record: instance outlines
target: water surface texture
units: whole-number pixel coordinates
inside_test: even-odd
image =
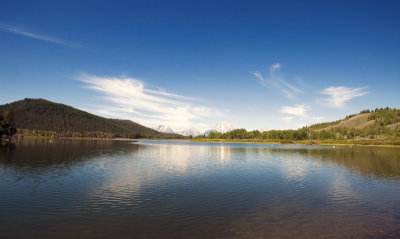
[[[0,150],[0,238],[268,238],[395,238],[400,237],[400,148],[292,146],[259,144],[235,144],[199,143],[180,141],[99,141],[79,140],[31,141],[25,140],[14,145],[1,145]]]

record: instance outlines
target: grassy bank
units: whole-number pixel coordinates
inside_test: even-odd
[[[392,147],[400,147],[400,138],[390,139],[359,139],[337,140],[330,139],[324,140],[290,140],[282,139],[284,140],[258,139],[217,139],[197,138],[188,140],[194,142],[206,142],[229,143],[249,143],[272,144],[277,144],[310,145],[320,145],[353,146],[369,146]],[[12,142],[19,141],[25,139],[29,140],[33,139],[50,140],[61,139],[84,140],[139,140],[137,139],[115,138],[105,138],[83,137],[62,137],[40,136],[26,136],[24,137],[13,137]],[[150,140],[178,140],[176,139],[170,139],[154,138]]]
[[[400,147],[400,139],[362,139],[340,140],[329,140],[331,139],[325,140],[276,140],[254,139],[212,139],[199,138],[195,139],[191,139],[190,141],[197,142],[208,142],[231,143],[253,143],[276,144],[284,144],[307,145],[342,145],[363,146],[370,146],[393,147]]]

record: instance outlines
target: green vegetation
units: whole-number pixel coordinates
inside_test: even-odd
[[[252,143],[285,144],[310,145],[352,145],[357,146],[355,145],[362,146],[400,146],[400,138],[396,139],[355,139],[339,140],[335,139],[317,140],[293,140],[285,139],[281,140],[261,139],[210,139],[206,137],[205,138],[201,137],[198,137],[191,140],[197,142],[208,142],[231,143]]]
[[[256,130],[247,132],[245,129],[238,129],[225,133],[212,132],[207,136],[199,136],[194,139],[198,141],[209,141],[248,142],[296,143],[309,144],[321,144],[325,143],[332,144],[345,144],[378,145],[385,144],[400,145],[400,110],[387,108],[383,109],[379,108],[372,111],[364,110],[357,114],[351,115],[337,121],[317,124],[295,130],[271,130],[263,132]]]
[[[69,106],[41,99],[25,99],[23,100],[0,106],[0,114],[11,110],[14,115],[14,127],[18,129],[16,134],[20,136],[65,137],[79,137],[102,138],[171,138],[182,138],[182,136],[174,134],[162,133],[128,120],[109,119],[97,116],[74,108]]]
[[[16,102],[0,106],[0,137],[9,138],[15,134],[20,137],[32,136],[47,137],[76,137],[99,138],[162,138],[167,139],[184,138],[179,135],[159,132],[128,120],[109,119],[101,117],[61,104],[54,103],[43,99],[25,99]],[[363,145],[380,144],[400,145],[400,109],[378,108],[374,110],[364,110],[357,114],[350,115],[341,120],[313,125],[295,130],[272,130],[261,132],[257,130],[249,131],[238,129],[225,133],[212,132],[207,136],[199,136],[192,139],[199,141],[258,142],[314,144],[359,144]]]
[[[400,109],[394,109],[386,108],[384,109],[376,109],[375,112],[368,117],[369,120],[375,120],[376,124],[376,125],[383,126],[387,126],[393,124],[399,123],[400,121]]]
[[[4,137],[10,139],[16,133],[16,129],[14,125],[14,119],[12,111],[10,109],[6,109],[2,114],[0,112],[0,140]]]

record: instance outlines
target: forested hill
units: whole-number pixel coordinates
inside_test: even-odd
[[[255,140],[269,140],[281,142],[297,141],[302,140],[368,140],[374,140],[373,143],[377,143],[377,140],[384,140],[388,144],[400,144],[400,109],[382,108],[378,108],[374,110],[364,110],[357,114],[349,115],[343,119],[332,122],[322,123],[312,125],[295,130],[271,130],[263,132],[256,130],[247,132],[245,129],[238,129],[225,133],[212,132],[207,136],[202,136],[196,137],[200,140],[203,138],[209,139],[228,140],[240,140],[244,139]]]
[[[49,134],[59,136],[94,137],[111,138],[115,137],[134,138],[179,138],[183,136],[174,134],[162,133],[128,120],[108,119],[85,112],[63,104],[56,103],[42,99],[25,99],[0,106],[0,114],[9,108],[13,114],[15,127],[22,133],[27,135],[38,134]]]

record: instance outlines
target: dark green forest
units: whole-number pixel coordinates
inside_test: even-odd
[[[15,134],[17,130],[15,127],[14,120],[14,118],[11,110],[8,109],[1,113],[0,114],[0,141],[2,137],[9,138]]]
[[[0,106],[0,114],[9,111],[13,113],[14,127],[18,130],[17,135],[22,136],[39,136],[62,137],[80,137],[103,138],[182,138],[182,136],[174,134],[162,133],[128,120],[111,119],[105,118],[88,113],[63,104],[56,103],[42,99],[25,99]]]

